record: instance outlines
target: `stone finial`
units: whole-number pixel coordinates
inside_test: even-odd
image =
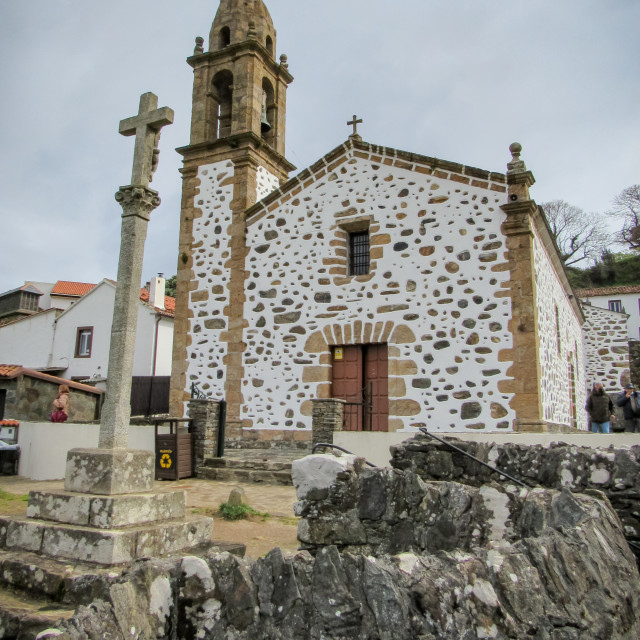
[[[512,155],[512,160],[508,164],[508,173],[519,172],[526,171],[526,166],[524,162],[520,159],[520,155],[522,151],[522,146],[519,142],[515,142],[510,145],[509,149]]]
[[[195,42],[194,55],[199,55],[204,53],[204,49],[203,45],[205,40],[201,37],[199,36],[195,38]]]
[[[284,69],[288,69],[289,68],[288,61],[288,57],[285,53],[280,56],[280,66],[284,68]]]
[[[248,28],[247,37],[250,39],[257,39],[258,36],[256,28],[256,25],[254,21],[250,21],[249,24]]]
[[[507,164],[507,177],[509,202],[513,203],[517,201],[530,200],[529,189],[535,182],[533,175],[527,168],[524,162],[520,157],[522,150],[522,145],[517,142],[513,142],[509,148],[513,159]]]

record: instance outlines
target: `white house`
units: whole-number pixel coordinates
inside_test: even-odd
[[[0,362],[17,363],[31,369],[50,372],[72,380],[97,380],[106,378],[116,282],[105,278],[64,310],[50,308],[0,327]],[[174,313],[174,299],[164,295],[165,279],[157,276],[150,284],[150,288],[141,290],[133,376],[169,376],[171,371]],[[55,293],[48,291],[44,295],[51,295],[52,304],[56,304]]]
[[[630,339],[636,340],[640,339],[640,285],[632,285],[630,286],[625,286],[585,289],[581,289],[576,291],[577,296],[583,301],[588,303],[593,306],[628,315],[627,325]]]

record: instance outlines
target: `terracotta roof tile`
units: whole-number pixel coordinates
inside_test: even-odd
[[[57,281],[51,292],[52,295],[82,296],[94,288],[97,284],[80,282],[62,281]]]
[[[640,293],[640,285],[626,285],[628,286],[608,287],[585,289],[577,289],[575,293],[578,297],[582,298],[586,297],[605,296]]]
[[[11,377],[19,370],[23,368],[19,365],[12,365],[0,364],[0,377]]]
[[[165,309],[163,310],[153,306],[157,311],[166,313],[166,315],[173,317],[175,314],[175,298],[169,296],[165,296]],[[148,304],[149,304],[149,292],[146,288],[142,288],[140,294],[140,300]]]
[[[7,427],[15,427],[20,425],[21,424],[17,421],[8,419],[5,419],[0,421],[0,426]]]

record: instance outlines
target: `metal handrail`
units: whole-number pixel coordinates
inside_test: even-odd
[[[464,450],[431,433],[424,427],[420,427],[419,430],[424,434],[431,438],[432,438],[458,452],[466,456],[474,461],[503,476],[515,483],[527,489],[531,489],[531,486],[511,476],[498,468],[492,466],[481,460]]]
[[[312,453],[313,455],[318,447],[327,447],[331,448],[336,449],[344,453],[351,455],[357,455],[337,445],[329,443],[318,443],[312,447]],[[365,459],[365,463],[370,467],[377,468],[377,466],[370,462]]]

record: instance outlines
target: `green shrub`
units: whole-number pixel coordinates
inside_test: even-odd
[[[234,521],[232,520],[246,519],[250,516],[260,516],[263,520],[270,516],[268,513],[262,513],[245,504],[233,505],[225,502],[220,505],[218,512],[224,519]]]

